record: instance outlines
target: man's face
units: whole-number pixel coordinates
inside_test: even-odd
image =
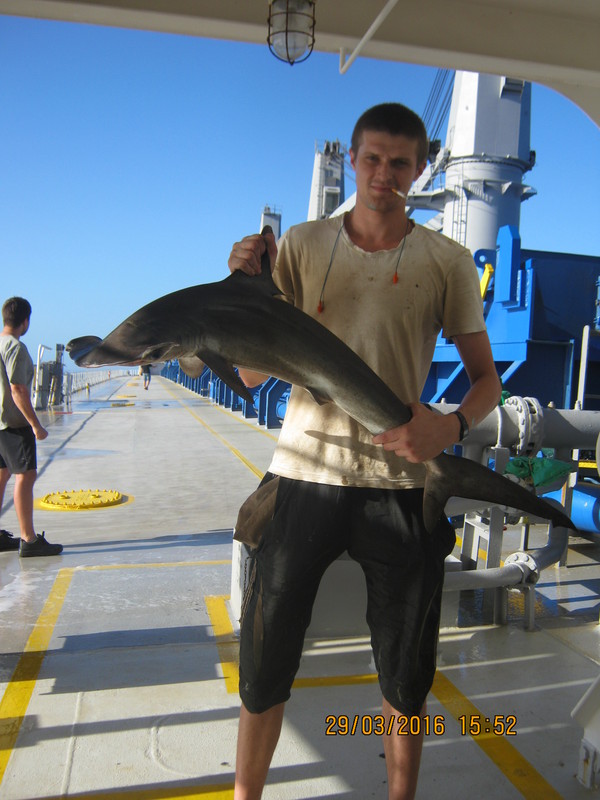
[[[366,130],[363,134],[357,152],[350,150],[351,163],[356,173],[357,200],[373,210],[384,212],[396,210],[405,201],[389,190],[398,189],[407,194],[412,184],[423,172],[427,162],[418,165],[417,156],[418,141],[401,135],[393,135],[383,132]]]

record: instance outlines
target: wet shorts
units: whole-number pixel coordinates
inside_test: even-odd
[[[422,491],[340,487],[280,478],[272,519],[267,524],[258,546],[249,552],[253,558],[252,577],[245,596],[240,644],[240,694],[245,707],[256,714],[287,700],[299,665],[304,639],[320,580],[327,567],[346,550],[365,572],[368,596],[367,617],[381,691],[393,708],[407,715],[419,714],[434,679],[445,557],[452,551],[455,541],[454,531],[444,516],[432,534],[425,532],[422,520]]]
[[[36,439],[31,426],[16,428],[0,429],[0,468],[7,468],[11,474],[20,474],[37,469],[36,450]]]

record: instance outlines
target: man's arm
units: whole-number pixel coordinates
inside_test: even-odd
[[[487,331],[478,332],[454,337],[454,343],[464,364],[471,386],[458,408],[466,418],[471,428],[483,420],[499,403],[501,396],[501,384],[494,363]]]
[[[419,403],[410,404],[413,416],[409,423],[376,436],[373,440],[375,444],[382,444],[386,450],[391,450],[414,464],[434,457],[453,444],[459,441],[460,423],[456,414],[441,415],[431,411]],[[499,402],[501,394],[501,385],[495,368],[488,336],[486,331],[453,337],[471,385],[458,408],[466,418],[470,427],[483,420]]]
[[[43,440],[47,438],[48,432],[44,429],[39,420],[31,403],[29,390],[27,386],[19,384],[11,384],[11,394],[16,406],[21,412],[31,426],[37,440]]]

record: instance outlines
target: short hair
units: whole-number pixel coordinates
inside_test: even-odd
[[[365,130],[384,132],[394,135],[402,135],[417,141],[417,160],[419,165],[427,160],[429,153],[429,141],[426,129],[422,120],[414,111],[399,103],[383,103],[367,109],[359,118],[353,130],[351,142],[352,151],[356,154],[359,148],[363,134]]]
[[[6,300],[2,307],[2,314],[3,324],[12,328],[16,328],[30,318],[32,310],[30,303],[25,299],[21,297],[13,297]]]

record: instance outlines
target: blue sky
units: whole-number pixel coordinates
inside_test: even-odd
[[[0,17],[0,270],[3,299],[14,294],[26,296],[33,305],[32,325],[25,341],[33,355],[39,343],[51,345],[85,334],[105,335],[135,309],[169,291],[225,277],[231,243],[257,229],[264,204],[281,208],[284,228],[306,219],[315,142],[336,138],[348,144],[354,122],[364,109],[380,101],[399,100],[423,114],[436,69],[359,58],[344,76],[338,74],[338,56],[315,53],[304,63],[291,67],[277,61],[264,46],[22,18]],[[523,247],[599,255],[600,130],[573,104],[545,87],[533,86],[531,147],[537,151],[537,166],[524,177],[539,193],[523,205],[521,227]]]

